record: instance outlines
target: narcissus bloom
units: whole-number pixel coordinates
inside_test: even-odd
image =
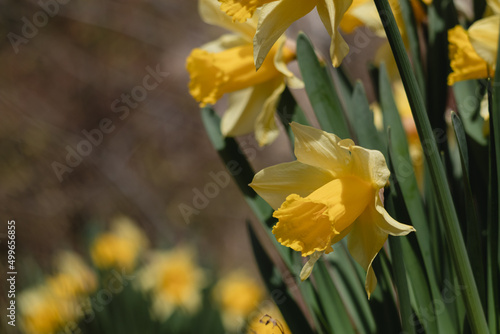
[[[278,39],[293,22],[306,15],[316,7],[321,19],[331,38],[330,53],[333,65],[339,67],[343,59],[349,53],[349,47],[338,31],[340,21],[352,2],[352,0],[281,0],[219,0],[222,4],[220,8],[233,17],[234,20],[242,22],[251,17],[256,8],[261,7],[262,11],[259,20],[256,33],[254,37],[254,51],[255,66],[259,69],[264,63],[273,46]]]
[[[142,230],[137,227],[133,221],[126,217],[122,216],[113,220],[110,231],[97,236],[90,249],[91,257],[94,264],[101,269],[109,269],[113,268],[123,270],[130,271],[134,269],[137,260],[142,251],[147,247],[148,241]]]
[[[58,254],[56,261],[57,271],[54,275],[47,277],[45,281],[41,284],[22,291],[18,297],[18,302],[20,313],[20,323],[24,333],[49,334],[63,332],[68,324],[75,322],[84,314],[81,311],[81,305],[88,301],[88,294],[94,291],[96,287],[96,279],[95,275],[85,263],[81,257],[74,253],[65,251]]]
[[[97,286],[97,279],[95,274],[78,254],[68,251],[61,251],[56,257],[57,274],[52,276],[47,279],[47,284],[58,298],[74,298],[78,296],[84,296],[89,294],[95,290]]]
[[[150,293],[153,299],[153,312],[160,320],[166,320],[176,308],[191,313],[195,312],[199,307],[201,303],[201,291],[206,285],[205,272],[199,267],[195,261],[195,254],[192,249],[185,247],[180,247],[169,251],[162,251],[156,252],[151,255],[149,263],[138,273],[138,284],[141,289]]]
[[[388,235],[402,236],[416,230],[411,226],[402,224],[394,220],[384,208],[380,195],[390,176],[384,157],[381,152],[357,146],[349,139],[342,140],[335,135],[308,126],[292,123],[292,129],[295,136],[295,154],[297,161],[281,164],[267,168],[256,174],[250,186],[275,209],[273,216],[279,220],[273,228],[274,235],[281,244],[301,252],[302,256],[311,256],[299,275],[303,281],[310,275],[314,264],[322,254],[333,252],[332,245],[347,236],[349,251],[356,261],[367,271],[365,288],[369,297],[375,288],[377,281],[371,263],[387,239]]]
[[[496,64],[497,49],[500,20],[500,16],[496,15],[483,19],[479,20],[472,24],[467,31],[460,26],[456,26],[448,31],[450,65],[452,70],[448,77],[448,84],[452,85],[457,81],[486,78],[494,75]]]
[[[229,105],[221,121],[221,132],[226,136],[236,136],[254,132],[257,140],[261,146],[271,143],[278,135],[279,131],[275,122],[274,115],[279,98],[285,87],[285,83],[292,88],[300,88],[304,85],[287,68],[286,64],[295,58],[294,47],[287,43],[285,36],[277,36],[278,42],[269,50],[270,55],[262,65],[260,70],[256,71],[253,60],[253,47],[252,40],[256,30],[256,20],[250,20],[244,23],[233,23],[230,17],[224,14],[219,8],[219,3],[215,0],[200,0],[199,5],[200,15],[205,22],[228,29],[235,33],[222,36],[218,39],[192,51],[187,59],[186,66],[190,76],[189,90],[191,95],[203,106],[207,104],[214,104],[225,94],[229,94]]]
[[[246,273],[244,271],[238,270],[225,275],[216,285],[214,289],[214,298],[220,306],[222,313],[222,318],[225,328],[236,331],[240,326],[244,325],[246,319],[249,314],[257,308],[264,296],[264,288],[259,284]]]

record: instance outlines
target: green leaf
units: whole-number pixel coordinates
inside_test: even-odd
[[[374,117],[369,105],[363,85],[361,81],[357,81],[355,85],[351,100],[351,104],[357,106],[349,111],[352,112],[351,121],[356,132],[355,134],[360,146],[370,149],[380,150],[386,156],[385,152],[386,150],[379,133],[374,123]]]
[[[465,198],[466,222],[467,248],[478,290],[484,308],[486,305],[485,284],[485,280],[483,263],[481,235],[482,228],[478,217],[477,210],[470,183],[470,178],[469,157],[466,137],[463,125],[459,117],[456,113],[452,112],[452,122],[454,129],[461,161],[463,183],[465,191]]]
[[[297,40],[297,58],[307,94],[314,111],[322,129],[328,132],[333,133],[342,138],[349,138],[350,134],[348,124],[343,113],[343,109],[330,77],[325,67],[320,64],[313,47],[310,41],[305,34],[299,33]]]
[[[405,130],[402,123],[396,104],[393,97],[391,84],[384,64],[381,64],[379,72],[379,92],[381,107],[383,112],[384,128],[390,128],[390,137],[388,141],[390,154],[396,181],[401,190],[402,197],[406,205],[412,224],[417,231],[416,236],[423,260],[431,294],[434,299],[441,299],[440,292],[432,258],[431,244],[429,242],[430,236],[427,218],[414,172]],[[438,328],[441,323],[446,328],[451,327],[451,320],[446,312],[436,315],[438,318]],[[426,296],[420,296],[421,291],[415,294],[420,298],[428,299]],[[415,272],[414,268],[408,270]],[[431,326],[436,326],[433,322]]]
[[[487,265],[488,271],[487,275],[488,283],[488,313],[489,327],[492,333],[498,331],[500,326],[499,323],[500,314],[499,307],[499,290],[498,286],[499,268],[499,264],[498,260],[499,254],[499,247],[498,243],[500,218],[498,209],[500,204],[500,102],[500,76],[496,75],[493,81],[493,85],[490,100],[490,153],[492,157],[490,164],[490,176],[491,174],[490,184],[491,188],[489,192],[492,201],[490,206],[491,212],[488,220],[487,241]],[[500,57],[497,56],[496,65],[499,66],[500,62]],[[497,49],[500,44],[500,36],[497,45]]]
[[[347,312],[335,285],[334,285],[323,260],[319,260],[314,266],[313,273],[319,294],[318,298],[321,305],[330,329],[330,333],[355,333],[351,323],[349,320],[350,318]]]
[[[269,256],[266,252],[258,239],[256,234],[251,225],[247,223],[248,230],[253,251],[259,270],[268,290],[270,295],[280,310],[292,333],[314,333],[309,323],[301,310],[295,301],[284,281],[282,275],[278,269],[273,263]]]
[[[408,39],[412,62],[413,67],[421,92],[425,95],[425,80],[423,72],[422,65],[420,57],[420,51],[419,40],[415,18],[410,0],[400,0],[401,10],[403,18],[404,18],[403,23],[406,31],[406,35]]]
[[[300,107],[297,103],[293,96],[288,88],[285,89],[281,96],[277,109],[277,113],[286,131],[293,148],[294,142],[294,136],[290,124],[292,121],[305,125],[309,125],[309,121]]]
[[[201,110],[202,119],[211,142],[235,181],[238,187],[243,194],[247,203],[256,215],[259,221],[264,227],[270,239],[285,262],[289,269],[292,267],[292,263],[290,254],[287,249],[281,246],[276,240],[272,234],[270,228],[275,224],[275,220],[272,216],[272,209],[261,197],[257,195],[253,189],[248,186],[252,181],[255,173],[236,141],[232,138],[224,138],[220,130],[220,119],[210,107],[206,107]]]
[[[478,80],[469,80],[463,81],[456,82],[453,86],[454,95],[457,103],[457,108],[461,118],[466,133],[476,142],[480,145],[485,146],[487,145],[487,141],[483,133],[484,120],[480,115],[481,100],[486,92],[486,88],[481,86]]]
[[[395,57],[409,101],[426,158],[426,162],[432,179],[440,211],[444,219],[446,236],[456,270],[459,278],[460,284],[465,286],[464,294],[468,317],[473,331],[477,333],[488,333],[488,328],[468,257],[464,241],[460,230],[460,226],[447,180],[446,172],[441,163],[438,149],[427,113],[424,101],[404,47],[404,45],[391,9],[387,0],[374,0],[380,16],[384,18],[384,28]],[[436,37],[431,34],[430,43],[437,43]],[[443,109],[436,108],[438,115]],[[439,58],[444,55],[435,55]],[[434,102],[431,98],[430,105]]]
[[[362,333],[377,333],[377,326],[369,304],[364,286],[365,274],[358,264],[353,261],[352,257],[348,254],[345,240],[343,240],[334,245],[334,251],[326,256],[332,268],[332,276],[335,277],[335,284],[348,312],[352,318],[357,332]]]

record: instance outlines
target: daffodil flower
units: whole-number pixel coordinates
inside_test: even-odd
[[[259,20],[256,33],[254,37],[254,57],[256,69],[259,69],[265,62],[266,58],[272,49],[274,44],[290,25],[316,8],[321,19],[331,38],[330,53],[331,59],[334,66],[338,67],[349,51],[349,47],[338,31],[340,21],[352,2],[352,0],[277,0],[273,1],[267,0],[219,0],[222,4],[220,8],[233,17],[235,21],[242,21],[251,16],[255,9],[261,7],[262,11]]]
[[[139,271],[137,285],[142,290],[151,293],[153,301],[153,311],[156,317],[161,320],[166,320],[177,309],[181,309],[191,314],[198,310],[201,305],[202,299],[201,291],[206,285],[206,274],[204,270],[198,266],[195,260],[195,254],[193,249],[183,246],[167,251],[157,251],[150,254],[150,260],[148,264]]]
[[[494,75],[496,64],[498,37],[500,22],[500,15],[495,15],[477,21],[469,27],[467,31],[460,26],[456,26],[448,31],[450,65],[452,70],[448,77],[448,85],[452,85],[457,81],[486,78]]]
[[[264,289],[253,279],[245,272],[241,270],[237,270],[227,274],[218,282],[214,288],[214,298],[220,306],[222,319],[225,328],[230,330],[235,333],[239,327],[243,326],[247,317],[257,308],[264,297]]]
[[[314,264],[322,255],[333,251],[332,245],[347,236],[349,250],[354,259],[367,271],[365,288],[369,297],[375,288],[377,281],[371,263],[387,239],[388,235],[402,236],[416,230],[411,226],[402,224],[393,219],[384,208],[380,194],[391,176],[382,153],[357,146],[349,139],[340,140],[336,135],[296,123],[291,123],[292,129],[295,136],[295,154],[297,161],[281,164],[267,168],[256,174],[250,186],[275,209],[273,216],[279,220],[273,228],[274,235],[281,244],[301,252],[301,256],[310,256],[309,260],[302,269],[300,276],[303,281],[310,275]]]
[[[253,48],[252,41],[257,25],[256,20],[250,20],[244,23],[233,23],[230,17],[219,10],[219,3],[215,0],[200,0],[199,5],[200,14],[205,22],[231,30],[235,34],[227,34],[214,41],[192,51],[187,60],[187,69],[190,74],[189,90],[192,96],[203,106],[207,104],[214,104],[225,94],[229,94],[229,105],[221,120],[221,131],[223,135],[232,137],[254,132],[258,142],[261,146],[271,143],[278,136],[279,131],[274,118],[275,111],[279,98],[285,87],[285,83],[292,88],[300,88],[304,86],[285,65],[295,58],[294,47],[289,45],[284,36],[279,37],[278,42],[270,51],[270,56],[262,65],[260,70],[256,72],[253,60]]]
[[[92,260],[95,266],[103,270],[114,268],[129,271],[133,270],[140,255],[148,245],[148,240],[142,229],[141,231],[129,217],[121,216],[114,219],[111,224],[111,230],[96,237],[91,246],[90,252]]]

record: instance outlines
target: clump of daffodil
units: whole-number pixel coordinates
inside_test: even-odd
[[[330,54],[333,65],[339,67],[343,59],[349,53],[349,47],[339,32],[338,29],[340,21],[352,2],[352,0],[342,0],[338,1],[328,0],[309,0],[307,1],[297,0],[220,0],[221,4],[221,9],[233,17],[234,21],[242,22],[253,15],[257,8],[261,8],[261,13],[253,42],[254,47],[253,53],[256,69],[261,68],[269,56],[274,44],[292,23],[304,16],[316,8],[323,23],[331,38]]]
[[[18,298],[19,307],[21,316],[21,326],[24,332],[42,334],[54,333],[60,331],[64,331],[66,326],[71,323],[76,323],[81,316],[79,305],[88,298],[88,294],[94,291],[96,287],[96,278],[94,273],[77,254],[67,251],[59,253],[56,257],[56,273],[46,278],[44,283],[21,292]]]
[[[247,330],[247,334],[292,334],[289,328],[279,310],[274,304],[270,305],[266,305],[259,308],[259,312],[255,316],[250,319]]]
[[[110,231],[97,236],[92,245],[90,251],[92,260],[97,268],[102,269],[111,269],[113,268],[128,271],[134,270],[137,260],[142,251],[147,247],[148,241],[142,230],[141,231],[129,217],[121,216],[116,218],[112,221]]]
[[[67,251],[63,251],[57,255],[55,261],[58,273],[48,278],[47,283],[58,297],[65,298],[69,298],[87,295],[95,290],[97,286],[97,279],[95,274],[87,265],[80,256],[75,253]]]
[[[201,301],[201,291],[206,285],[206,275],[203,269],[200,268],[195,261],[195,255],[192,249],[185,247],[180,247],[169,251],[158,251],[151,254],[149,262],[138,274],[138,284],[140,289],[151,294],[153,301],[152,310],[155,316],[161,320],[166,320],[172,313],[176,309],[180,309],[189,313],[193,313],[200,307]]]
[[[76,321],[78,317],[76,310],[78,305],[74,299],[66,298],[61,298],[56,291],[53,291],[51,286],[44,284],[22,291],[17,298],[17,302],[19,306],[20,316],[20,325],[24,333],[43,334],[51,334],[63,329],[68,322]]]
[[[235,330],[241,326],[245,321],[247,317],[259,304],[264,296],[264,291],[261,286],[246,273],[240,270],[228,274],[221,279],[216,285],[214,289],[214,298],[220,306],[222,313],[222,318],[225,328],[231,330]]]
[[[273,216],[279,220],[273,228],[274,235],[281,244],[301,252],[301,256],[311,256],[300,273],[302,281],[310,275],[314,264],[322,255],[333,251],[332,245],[347,236],[349,252],[366,271],[365,288],[369,297],[376,286],[376,278],[371,263],[387,239],[388,235],[402,236],[416,230],[411,226],[402,224],[394,220],[385,210],[381,197],[381,193],[388,182],[390,174],[383,156],[381,152],[357,146],[349,139],[341,139],[335,135],[293,122],[291,126],[295,137],[295,154],[297,161],[281,164],[264,169],[256,174],[250,186],[275,209]]]
[[[448,77],[448,84],[451,85],[458,81],[474,79],[481,79],[493,76],[495,72],[499,29],[500,23],[500,15],[495,15],[477,21],[469,27],[468,31],[458,25],[448,31],[449,51],[450,64],[452,71]]]
[[[257,140],[261,146],[271,143],[278,136],[279,131],[275,122],[274,115],[279,98],[285,87],[285,83],[292,88],[299,88],[304,85],[287,68],[286,64],[295,58],[295,47],[282,36],[277,36],[278,41],[270,51],[270,56],[262,65],[260,70],[256,72],[253,60],[253,51],[252,39],[256,30],[256,23],[255,19],[242,23],[232,23],[231,18],[219,10],[219,3],[215,0],[199,0],[199,14],[205,22],[214,25],[230,30],[234,34],[227,34],[214,41],[192,50],[186,61],[186,66],[190,76],[189,90],[191,95],[203,106],[207,104],[214,104],[226,93],[229,97],[229,105],[221,120],[221,131],[223,135],[232,137],[254,132]]]

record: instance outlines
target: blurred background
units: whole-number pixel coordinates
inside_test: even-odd
[[[54,255],[61,249],[72,250],[87,258],[86,241],[89,224],[104,229],[116,215],[127,215],[146,233],[152,245],[169,247],[189,243],[201,254],[199,262],[223,272],[243,266],[257,276],[244,222],[253,216],[233,182],[226,186],[200,210],[186,219],[180,208],[183,204],[194,208],[193,199],[212,179],[211,175],[225,170],[204,131],[197,103],[190,97],[187,87],[189,78],[184,61],[192,49],[219,37],[223,29],[202,23],[197,10],[197,1],[149,0],[99,1],[95,0],[27,1],[2,0],[1,19],[0,132],[0,196],[2,223],[0,229],[1,253],[6,254],[6,220],[16,220],[16,263],[19,270],[17,284],[19,288],[29,285],[31,272],[21,270],[34,266],[49,270]],[[238,139],[256,170],[291,159],[288,143],[283,133],[270,147],[260,148],[251,134]],[[327,54],[329,38],[315,11],[292,26],[289,34],[294,38],[299,30],[304,30],[320,50]],[[360,64],[367,52],[351,54],[352,63]],[[307,113],[309,107],[299,91],[294,93]],[[89,147],[81,142],[94,133],[94,143]],[[2,256],[0,271],[6,273],[6,258]],[[126,101],[132,94],[140,97],[141,102]],[[2,310],[6,301],[6,293],[1,293],[0,298]],[[216,105],[219,112],[223,112],[225,102]],[[43,4],[48,15],[40,15]],[[298,73],[296,64],[292,62],[291,68]],[[143,90],[148,83],[155,88]],[[353,79],[358,76],[350,69]]]

